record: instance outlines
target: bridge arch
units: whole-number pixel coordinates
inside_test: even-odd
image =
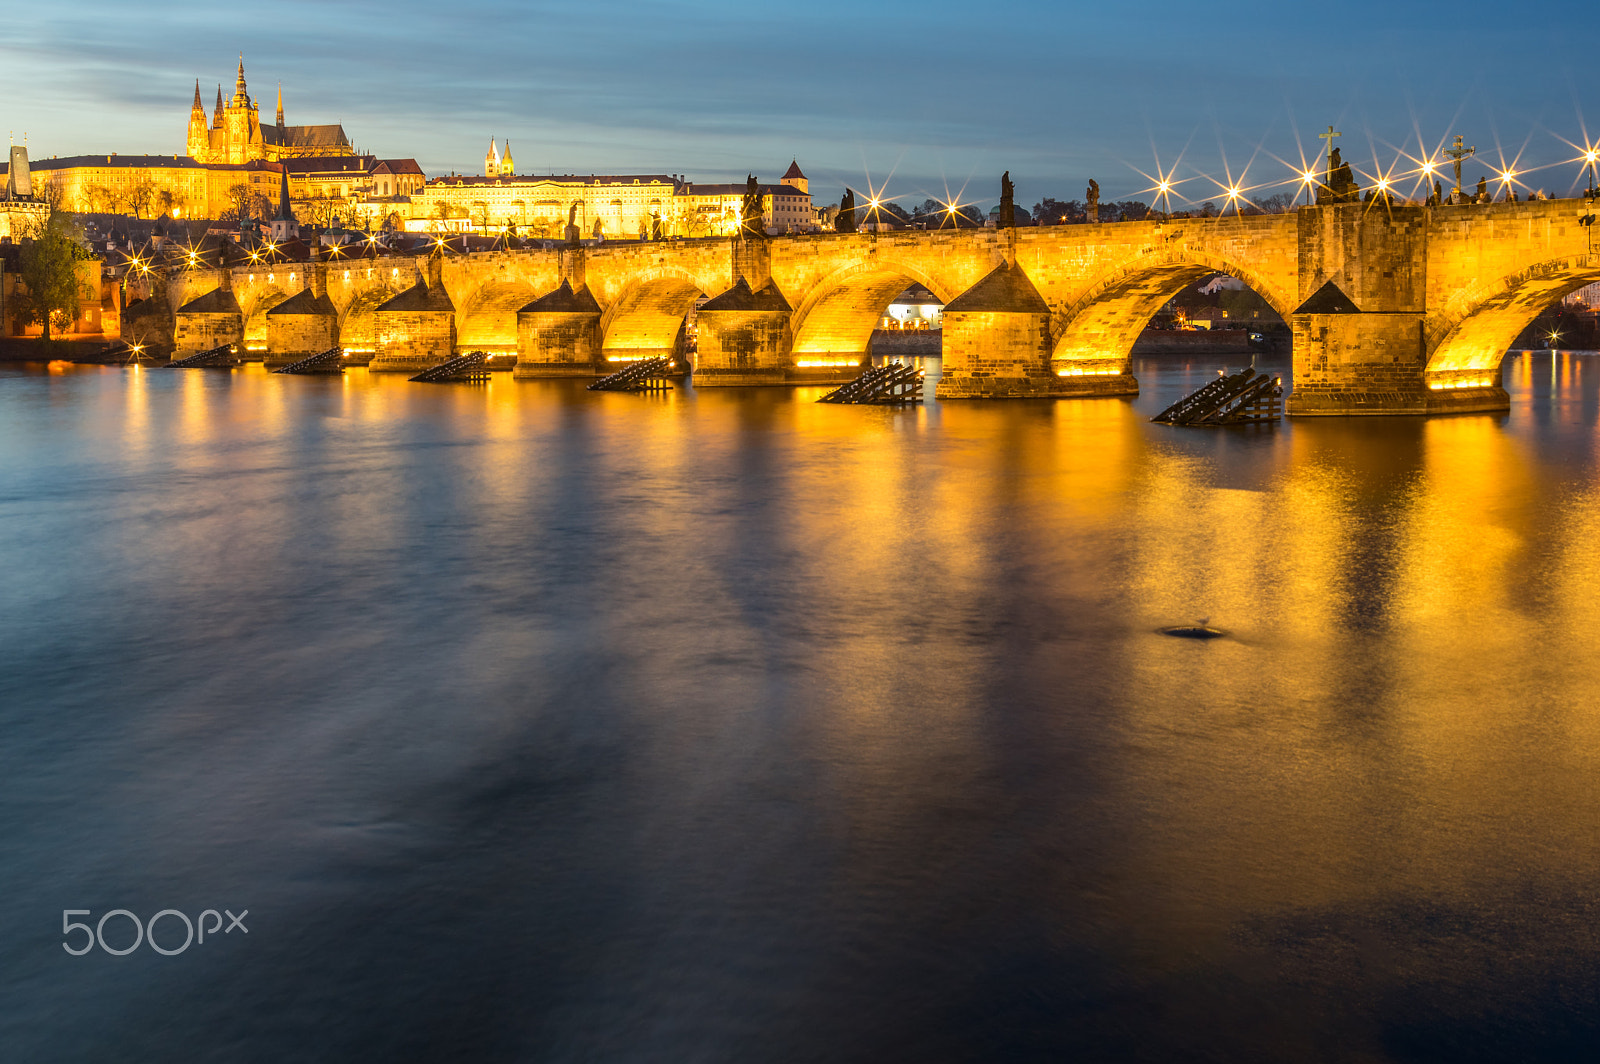
[[[618,360],[668,354],[674,349],[686,316],[700,296],[720,294],[704,291],[700,282],[691,272],[668,267],[653,270],[634,276],[601,313],[602,350],[608,358]]]
[[[385,283],[359,288],[340,312],[338,337],[341,345],[345,348],[365,353],[374,351],[376,346],[376,308],[399,293],[401,288]]]
[[[1600,280],[1600,253],[1538,262],[1514,273],[1477,285],[1456,294],[1437,317],[1424,329],[1427,358],[1425,377],[1431,386],[1498,386],[1501,364],[1515,338],[1544,310],[1567,295]]]
[[[1135,340],[1162,306],[1189,285],[1213,274],[1225,274],[1243,281],[1286,321],[1295,309],[1294,292],[1286,292],[1253,267],[1201,248],[1185,247],[1168,248],[1148,247],[1135,259],[1120,264],[1098,277],[1085,291],[1053,318],[1053,362],[1126,362]]]
[[[457,309],[457,347],[461,350],[515,351],[517,347],[517,310],[539,297],[533,287],[525,282],[500,280],[483,283],[463,300]]]
[[[268,335],[267,312],[288,299],[290,294],[275,284],[271,284],[252,293],[253,297],[247,308],[241,308],[244,314],[243,331],[243,340],[246,350],[266,350]]]
[[[952,302],[961,292],[954,285],[910,263],[892,259],[853,264],[839,269],[815,283],[805,295],[792,316],[793,352],[796,357],[835,354],[855,357],[867,352],[873,330],[894,298],[914,282],[923,285],[944,303]]]

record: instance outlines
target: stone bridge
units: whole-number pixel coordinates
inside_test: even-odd
[[[916,280],[944,301],[942,398],[1107,396],[1137,394],[1128,352],[1159,306],[1193,281],[1219,271],[1242,279],[1291,325],[1295,384],[1288,408],[1295,414],[1407,414],[1506,409],[1498,368],[1513,338],[1549,303],[1600,278],[1581,201],[1558,200],[1439,208],[1373,205],[1311,206],[1290,214],[997,230],[957,230],[587,245],[555,249],[383,258],[177,272],[167,286],[179,356],[234,337],[269,361],[285,361],[338,344],[371,359],[371,370],[418,370],[466,349],[516,354],[519,377],[591,375],[632,359],[683,352],[685,317],[702,296],[694,369],[696,386],[832,382],[852,378],[865,359],[871,332],[894,295]]]

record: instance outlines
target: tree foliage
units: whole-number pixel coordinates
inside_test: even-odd
[[[1061,201],[1047,197],[1033,207],[1032,215],[1036,223],[1041,226],[1066,224],[1085,221],[1087,216],[1084,205],[1077,200]]]
[[[20,274],[27,291],[19,298],[16,312],[23,321],[42,326],[44,341],[49,342],[52,323],[63,330],[77,317],[80,309],[80,282],[77,269],[79,263],[89,258],[89,252],[82,242],[82,234],[72,215],[57,211],[33,234],[31,242],[24,242],[20,256]]]

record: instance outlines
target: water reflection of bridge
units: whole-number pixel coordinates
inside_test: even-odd
[[[637,243],[177,272],[167,288],[180,355],[235,337],[271,361],[286,362],[335,344],[372,353],[372,369],[416,371],[471,349],[517,354],[519,376],[590,375],[632,360],[682,352],[685,317],[700,299],[695,377],[698,386],[835,382],[852,377],[865,362],[873,328],[894,296],[915,281],[944,301],[942,398],[1112,396],[1138,392],[1128,363],[1132,343],[1158,308],[1186,285],[1217,271],[1240,278],[1291,324],[1295,392],[1288,406],[1296,414],[1395,414],[1505,409],[1499,365],[1514,336],[1550,302],[1600,278],[1600,256],[1590,254],[1581,202],[1560,200],[1447,208],[1345,206],[1304,208],[1293,214],[1034,228],[780,237],[753,243],[725,240]]]

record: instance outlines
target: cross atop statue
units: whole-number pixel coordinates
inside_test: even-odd
[[[1475,147],[1463,147],[1463,136],[1455,135],[1453,148],[1445,150],[1443,154],[1451,157],[1454,162],[1455,191],[1458,195],[1462,192],[1461,185],[1461,168],[1462,160],[1475,154]]]
[[[1337,164],[1333,162],[1333,154],[1335,150],[1332,138],[1342,136],[1342,132],[1337,132],[1331,124],[1326,133],[1318,134],[1319,139],[1323,139],[1327,141],[1330,171]]]

